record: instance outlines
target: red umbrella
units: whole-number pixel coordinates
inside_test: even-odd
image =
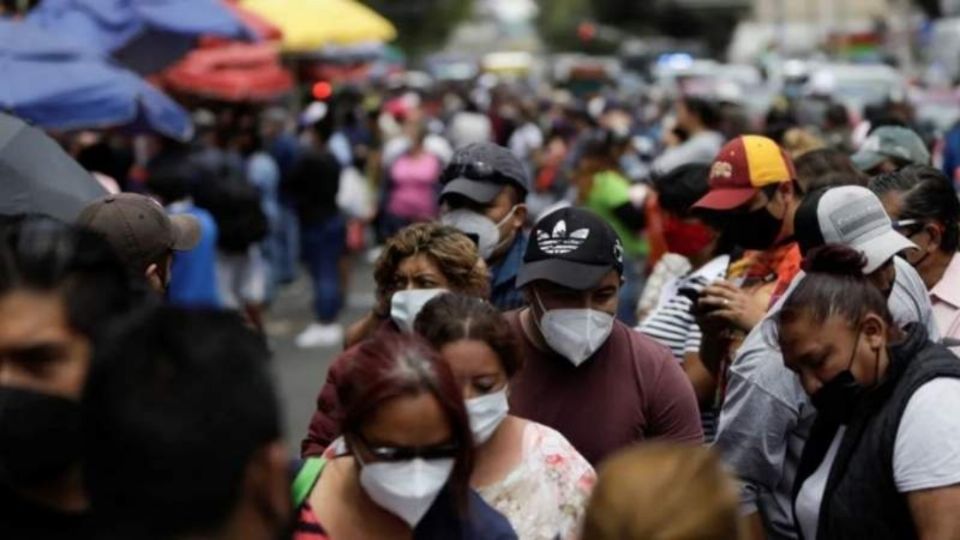
[[[292,74],[280,65],[278,51],[275,45],[267,43],[255,44],[232,43],[209,48],[196,49],[179,63],[166,71],[162,77],[163,83],[174,91],[204,96],[225,101],[269,101],[293,89],[294,81]]]
[[[267,41],[280,40],[283,35],[282,30],[277,26],[258,14],[250,10],[241,7],[236,0],[222,0],[225,5],[248,27],[254,31],[260,38]]]

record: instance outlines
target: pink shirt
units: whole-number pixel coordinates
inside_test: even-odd
[[[387,207],[388,212],[395,216],[416,221],[423,221],[430,220],[436,217],[437,209],[437,191],[436,187],[441,171],[441,164],[439,159],[431,153],[423,152],[417,156],[406,154],[397,159],[390,168],[390,175],[392,188]]]
[[[934,319],[941,333],[943,338],[960,338],[960,254],[955,254],[941,279],[931,290],[931,301]]]

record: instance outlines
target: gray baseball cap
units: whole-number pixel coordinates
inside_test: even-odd
[[[896,126],[884,126],[878,128],[866,139],[861,147],[851,158],[856,167],[863,171],[868,171],[874,168],[887,159],[894,159],[911,163],[929,165],[931,160],[930,154],[921,138],[913,131],[907,128]]]
[[[870,275],[897,254],[906,249],[917,249],[916,245],[895,230],[878,197],[868,189],[860,186],[842,186],[817,190],[807,195],[798,207],[795,218],[796,238],[802,254],[806,255],[811,249],[827,244],[845,245],[862,253],[868,260],[863,272]]]
[[[530,192],[530,181],[522,163],[509,149],[492,143],[473,143],[457,149],[441,177],[442,189],[440,199],[452,194],[460,195],[481,204],[489,204],[503,189],[506,185],[514,185],[519,191],[522,199]]]
[[[191,215],[184,214],[170,216],[159,203],[146,196],[131,193],[110,194],[89,204],[81,213],[77,220],[78,224],[103,235],[117,254],[132,271],[141,272],[151,263],[169,251],[189,251],[199,243],[201,234],[199,221]]]

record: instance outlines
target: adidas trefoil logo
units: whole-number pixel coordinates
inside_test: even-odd
[[[576,230],[568,234],[565,220],[561,220],[556,223],[551,234],[541,230],[537,231],[537,241],[539,249],[543,252],[550,255],[563,255],[568,254],[578,249],[586,240],[591,232],[586,228]]]

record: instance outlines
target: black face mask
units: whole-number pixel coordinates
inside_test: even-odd
[[[860,331],[858,331],[854,348],[848,363],[848,367],[822,386],[816,393],[811,396],[811,400],[819,415],[837,424],[847,424],[860,400],[866,391],[863,385],[856,380],[850,369],[855,358],[859,343]],[[879,351],[877,351],[876,372],[879,368]]]
[[[80,460],[81,415],[79,403],[66,398],[24,389],[0,386],[0,480],[14,486],[28,486],[57,478]]]
[[[725,235],[738,246],[745,249],[758,250],[765,250],[773,247],[779,235],[783,225],[782,219],[778,219],[769,212],[766,206],[745,214],[741,214],[731,218],[724,228]]]

